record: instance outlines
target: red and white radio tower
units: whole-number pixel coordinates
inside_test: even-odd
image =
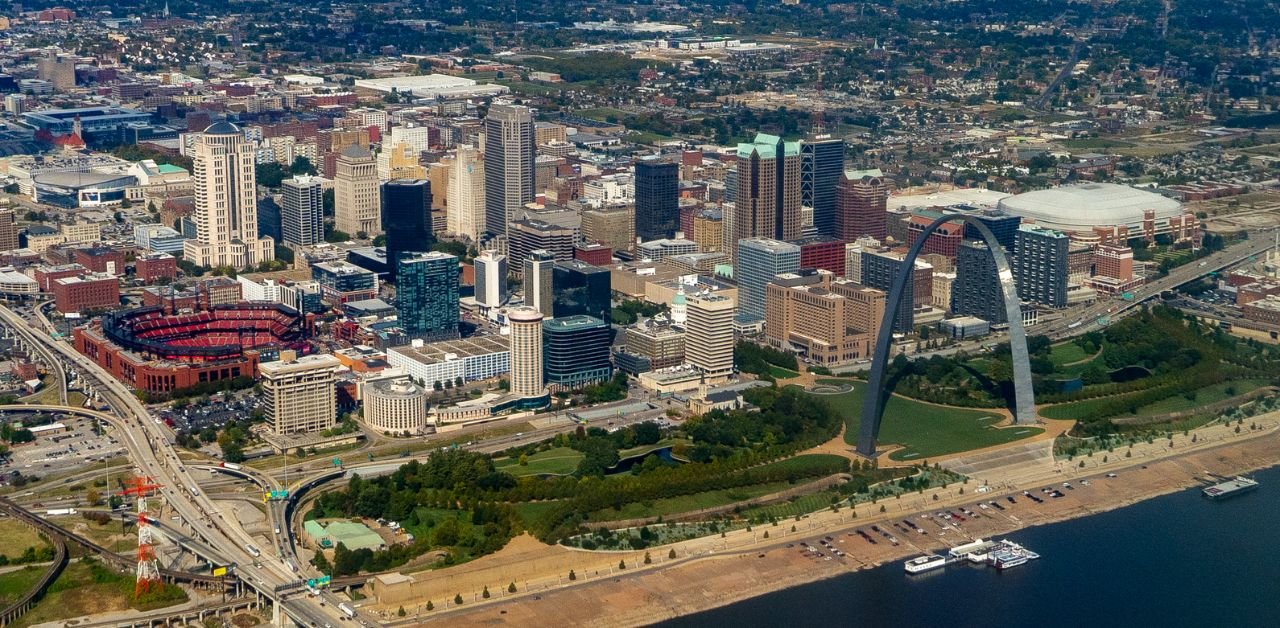
[[[135,599],[148,591],[159,588],[161,581],[158,564],[155,553],[150,520],[146,505],[146,498],[161,488],[149,478],[140,476],[129,478],[126,482],[126,488],[122,491],[122,495],[130,495],[136,497],[138,536]]]

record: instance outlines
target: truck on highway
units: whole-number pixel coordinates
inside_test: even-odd
[[[357,615],[354,609],[345,603],[340,603],[338,608],[343,614],[349,618],[353,618]]]
[[[193,496],[198,497],[199,495],[199,491],[194,487],[188,487],[190,492]]]
[[[255,557],[259,557],[261,554],[260,550],[251,544],[246,544],[245,548],[248,553]]]
[[[219,465],[223,468],[234,470],[239,470],[242,468],[241,465],[223,462]]]
[[[75,515],[78,511],[74,508],[66,508],[62,509],[51,509],[46,511],[46,516],[56,516]]]

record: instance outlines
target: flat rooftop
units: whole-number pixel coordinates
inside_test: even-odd
[[[497,336],[477,336],[472,338],[448,340],[424,344],[420,347],[409,345],[389,348],[388,353],[396,353],[417,361],[428,364],[438,363],[446,361],[446,356],[451,354],[457,358],[475,357],[510,351],[510,343],[506,338]]]

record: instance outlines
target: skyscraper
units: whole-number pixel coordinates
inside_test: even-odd
[[[687,362],[700,370],[707,384],[716,384],[727,380],[734,370],[734,331],[735,305],[733,298],[706,292],[687,295],[687,316],[685,357]]]
[[[925,262],[916,258],[913,267],[910,288],[904,290],[896,312],[893,330],[898,332],[910,333],[913,329],[915,304],[927,305],[932,302],[933,267]],[[889,293],[894,280],[906,257],[905,253],[889,250],[863,250],[861,260],[861,284]]]
[[[836,188],[843,172],[845,152],[844,140],[827,136],[818,136],[801,142],[801,205],[813,208],[813,227],[822,235],[835,236]]]
[[[470,145],[459,146],[455,160],[449,171],[449,185],[450,191],[447,214],[447,230],[453,234],[470,238],[473,242],[478,241],[485,230],[486,221],[485,210],[485,173],[484,162],[478,150]]]
[[[535,250],[528,254],[522,261],[523,292],[525,305],[548,317],[553,316],[553,268],[555,264],[555,257],[551,252],[544,250]]]
[[[398,260],[398,277],[396,289],[396,304],[399,312],[398,319],[405,332],[412,337],[430,340],[439,340],[457,338],[459,334],[459,259],[455,256],[440,251],[402,255]]]
[[[514,105],[492,105],[484,122],[485,142],[484,163],[485,197],[485,232],[494,235],[506,235],[509,224],[520,209],[534,198],[534,125],[532,111],[526,107]]]
[[[635,166],[635,234],[643,240],[649,240],[674,237],[675,232],[679,229],[679,187],[678,166],[673,162],[660,161],[656,156],[639,160]]]
[[[584,315],[595,317],[605,321],[611,321],[611,298],[610,275],[608,270],[576,260],[558,262],[554,264],[552,272],[553,315],[558,318],[562,317]]]
[[[15,212],[11,209],[7,208],[0,208],[0,251],[8,251],[18,248],[18,237]]]
[[[283,181],[281,207],[282,241],[287,244],[298,246],[309,246],[324,241],[322,187],[318,178],[302,175]]]
[[[800,237],[802,229],[800,184],[800,148],[797,142],[784,142],[780,137],[758,133],[753,142],[739,144],[737,151],[737,188],[733,221],[733,242],[754,238],[771,238],[779,240],[790,240]]]
[[[745,320],[761,320],[765,318],[765,301],[766,287],[778,274],[795,272],[800,269],[801,247],[786,242],[765,238],[744,239],[738,243],[738,259],[734,269],[739,288],[738,303],[738,316]]]
[[[834,234],[837,238],[848,242],[866,236],[882,241],[886,238],[888,183],[879,169],[845,171],[838,180],[835,195]]]
[[[536,310],[526,307],[509,309],[507,316],[510,328],[510,390],[513,395],[524,398],[539,397],[546,394],[543,377],[543,315]]]
[[[952,285],[950,306],[953,313],[960,315],[973,316],[995,324],[1008,322],[995,262],[990,249],[983,241],[966,241],[958,248],[956,262],[956,278]]]
[[[268,237],[259,237],[256,206],[255,153],[240,128],[226,122],[220,122],[210,126],[196,138],[193,150],[193,192],[195,200],[195,214],[196,238],[184,242],[184,258],[197,265],[208,267],[229,266],[240,269],[274,259],[274,241]]]
[[[317,354],[259,364],[267,424],[273,433],[282,434],[319,431],[331,428],[336,424],[336,374],[341,364],[333,355]]]
[[[475,297],[478,304],[482,307],[488,308],[499,307],[507,301],[507,287],[506,280],[508,272],[506,256],[486,250],[474,259],[475,279]]]
[[[1069,274],[1068,255],[1070,240],[1067,235],[1061,232],[1032,225],[1021,225],[1016,235],[1016,254],[1013,269],[1020,299],[1056,308],[1067,307],[1067,286]]]
[[[382,184],[381,222],[386,228],[386,246],[388,270],[393,280],[397,274],[397,259],[402,253],[429,252],[435,241],[432,231],[431,212],[432,194],[429,181],[420,179],[399,179]]]
[[[334,185],[334,229],[355,237],[362,232],[369,238],[382,233],[377,167],[374,157],[364,146],[352,145],[343,149],[336,159]]]
[[[549,388],[553,391],[580,389],[584,386],[608,380],[612,373],[610,354],[612,339],[612,331],[608,323],[592,316],[574,315],[543,320],[543,356],[544,378]]]

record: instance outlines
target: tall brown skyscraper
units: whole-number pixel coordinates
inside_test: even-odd
[[[736,260],[736,242],[753,238],[768,238],[782,240],[792,240],[800,237],[802,228],[801,209],[801,153],[799,142],[784,142],[780,137],[758,133],[753,142],[739,144],[737,152],[737,183],[733,221],[733,245],[728,247],[731,256]]]
[[[841,240],[851,242],[863,236],[869,236],[882,241],[886,238],[887,202],[889,182],[879,169],[870,170],[851,170],[845,171],[837,184],[835,225],[836,237]]]

